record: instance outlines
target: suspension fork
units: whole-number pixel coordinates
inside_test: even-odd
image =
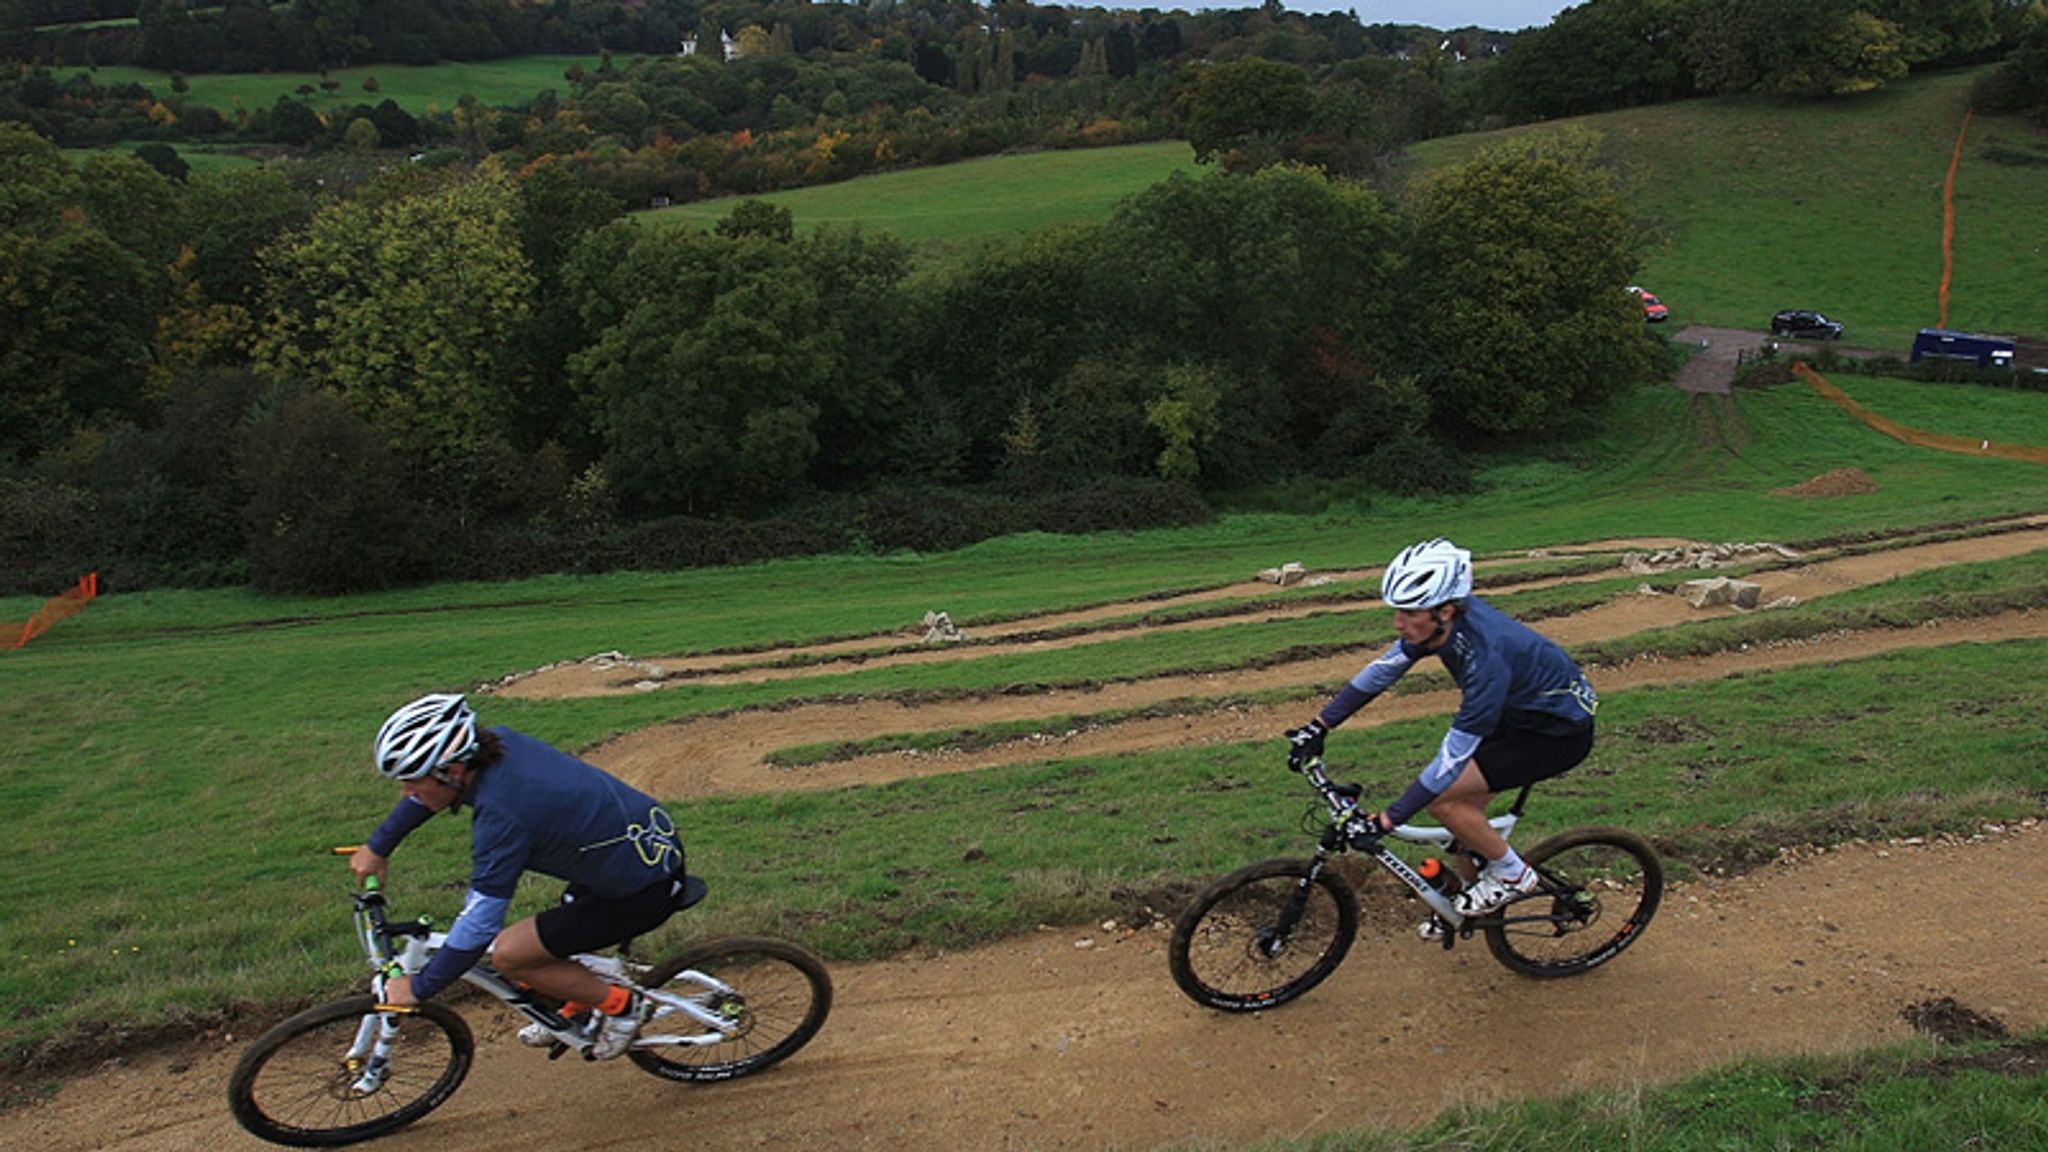
[[[1282,906],[1265,947],[1273,955],[1287,943],[1307,909],[1313,889],[1342,839],[1342,831],[1334,825],[1325,830],[1307,872],[1300,878]]]

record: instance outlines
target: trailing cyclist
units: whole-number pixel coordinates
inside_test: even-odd
[[[592,1059],[611,1059],[626,1051],[652,1010],[643,996],[604,981],[570,956],[606,948],[660,926],[673,911],[684,881],[684,854],[671,817],[657,802],[592,765],[508,728],[484,729],[462,694],[432,694],[396,710],[376,735],[374,763],[379,773],[404,785],[402,800],[349,863],[358,878],[374,874],[382,881],[390,855],[404,838],[439,811],[472,808],[472,876],[466,900],[442,947],[417,974],[386,983],[385,1002],[406,1006],[426,999],[458,979],[488,951],[502,975],[564,1001],[563,1016],[591,1012]],[[569,882],[560,904],[503,928],[518,878],[529,870]],[[534,1023],[521,1031],[521,1040],[541,1047],[554,1041],[544,1027]]]
[[[1457,912],[1466,917],[1487,915],[1536,887],[1538,877],[1487,822],[1486,806],[1496,793],[1561,774],[1581,763],[1592,747],[1597,696],[1580,668],[1556,644],[1472,595],[1471,553],[1440,537],[1410,546],[1397,555],[1382,574],[1382,599],[1393,609],[1397,641],[1363,669],[1309,722],[1286,733],[1295,764],[1322,754],[1326,734],[1398,681],[1419,659],[1436,655],[1462,691],[1461,704],[1436,754],[1400,798],[1372,817],[1383,831],[1404,823],[1424,809],[1455,835],[1463,848],[1484,857],[1488,864],[1456,898]],[[1434,917],[1421,928],[1425,938],[1435,938],[1443,928]]]

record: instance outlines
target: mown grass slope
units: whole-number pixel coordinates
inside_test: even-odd
[[[2048,197],[2048,141],[2017,117],[1974,117],[1963,135],[1969,92],[1981,69],[1915,77],[1861,97],[1821,102],[1784,102],[1754,96],[1701,99],[1429,142],[1411,148],[1412,172],[1427,173],[1507,137],[1585,128],[1602,134],[1606,160],[1624,175],[1655,236],[1641,278],[1671,307],[1673,328],[1689,323],[1761,329],[1780,308],[1816,308],[1846,323],[1844,343],[1906,352],[1916,329],[1937,324],[1942,272],[1943,188],[1959,134],[1964,136],[1956,187],[1956,227],[1948,325],[1958,329],[2048,335],[2048,248],[2040,244],[2039,214]]]

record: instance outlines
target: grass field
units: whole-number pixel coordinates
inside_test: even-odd
[[[1672,309],[1671,332],[1689,323],[1759,329],[1783,307],[1815,307],[1845,322],[1847,344],[1905,353],[1915,330],[1941,322],[1943,185],[1978,69],[1915,77],[1864,97],[1821,103],[1781,103],[1754,96],[1698,100],[1425,142],[1409,149],[1409,177],[1460,161],[1501,138],[1584,126],[1602,134],[1605,158],[1623,177],[1652,236],[1640,276]],[[1116,148],[993,157],[762,196],[791,210],[799,228],[854,223],[900,236],[934,259],[988,237],[1100,218],[1118,201],[1177,171],[1197,169],[1184,142],[1162,142]],[[2048,193],[2048,144],[2017,118],[1975,117],[1966,135],[1957,180],[1953,274],[1946,322],[1950,328],[2048,336],[2048,257],[2035,218]],[[336,71],[341,88],[311,97],[318,108],[393,98],[416,114],[449,107],[466,91],[488,104],[520,104],[544,87],[563,88],[562,73],[577,58],[562,56],[416,68],[382,67]],[[315,75],[191,76],[191,97],[219,107],[267,105]],[[740,198],[726,198],[638,214],[651,225],[704,227],[729,214]],[[102,68],[102,83],[136,79],[167,95],[168,76],[136,69]],[[362,91],[365,75],[378,77],[380,93]]]
[[[942,555],[832,556],[713,571],[562,577],[313,601],[229,591],[111,594],[19,652],[0,653],[0,871],[12,881],[0,968],[0,1061],[200,1023],[265,1017],[347,985],[355,969],[336,915],[345,884],[325,846],[361,838],[391,801],[365,764],[370,732],[397,701],[607,649],[653,654],[775,644],[901,628],[938,606],[963,623],[1233,581],[1286,559],[1325,569],[1373,565],[1421,532],[1445,530],[1484,552],[1623,536],[1796,541],[2048,508],[2048,468],[1917,450],[1869,431],[1799,385],[1739,394],[1740,451],[1714,441],[1686,399],[1657,384],[1631,392],[1574,442],[1495,459],[1469,498],[1356,502],[1324,516],[1234,515],[1202,528],[1081,538],[1017,536]],[[1101,914],[1113,889],[1150,891],[1295,843],[1295,795],[1244,785],[1270,774],[1270,746],[1242,746],[1024,765],[851,791],[690,801],[684,820],[694,868],[719,878],[719,902],[693,915],[693,932],[756,929],[795,935],[841,959],[974,942]],[[1614,693],[1602,713],[1618,733],[1680,715],[1711,729],[1718,749],[1621,737],[1601,744],[1602,767],[1546,801],[1544,821],[1615,820],[1706,855],[1746,841],[1910,834],[2044,812],[2048,642],[2008,642],[1907,654],[1676,689]],[[1791,303],[1842,313],[1854,343],[1896,344],[1925,322],[1939,271],[1940,190],[1967,76],[1921,78],[1870,101],[1792,109],[1739,99],[1594,117],[1666,232],[1643,275],[1685,322],[1751,326]],[[1663,1089],[1465,1111],[1417,1134],[1350,1133],[1315,1148],[1931,1147],[1957,1132],[2038,1133],[2042,1079],[1932,1066],[1920,1050],[1834,1062],[1751,1065]],[[862,670],[762,686],[696,686],[631,698],[490,702],[490,717],[574,748],[663,720],[805,695],[1064,682],[1197,664],[1225,667],[1314,638],[1316,624],[1234,625],[1198,640],[1138,640],[923,670]],[[1089,215],[1190,160],[1178,145],[996,159],[780,196],[803,226],[855,220],[939,246]],[[2011,125],[1977,120],[1967,150],[1952,325],[2048,333],[2047,265],[2032,217],[2048,188],[2045,169],[1990,164],[1982,149],[2030,144]],[[2048,446],[2048,396],[1829,374],[1872,410],[1927,430]],[[2048,588],[2048,562],[2023,558],[1862,590],[1854,603],[1910,620],[1952,589],[2026,596]],[[1389,788],[1442,734],[1435,720],[1339,735],[1337,754],[1382,765],[1370,782]],[[444,833],[407,846],[408,876],[452,880],[465,872],[462,838]],[[1866,496],[1814,501],[1781,490],[1845,466],[1878,485]],[[1474,140],[1417,148],[1420,165],[1448,163]],[[659,222],[698,226],[730,206],[694,205]],[[460,887],[414,888],[445,920]],[[0,620],[23,619],[38,602],[0,599]],[[1707,754],[1724,770],[1704,784],[1690,770]],[[999,871],[967,863],[963,847],[1005,862]],[[527,910],[553,894],[535,883],[520,898]],[[1855,762],[1854,776],[1809,767]],[[351,79],[336,99],[367,99]],[[394,97],[394,70],[372,69]]]
[[[1690,323],[1761,329],[1780,308],[1816,308],[1845,323],[1844,343],[1906,352],[1916,329],[1937,324],[1942,270],[1942,188],[1978,70],[1915,77],[1864,97],[1821,103],[1778,103],[1757,96],[1698,100],[1587,117],[1568,122],[1602,132],[1608,160],[1628,178],[1633,195],[1659,235],[1640,277],[1671,308],[1673,328]],[[2040,243],[2039,206],[2048,202],[2048,163],[2000,163],[1994,155],[2047,156],[2039,133],[2015,118],[1976,117],[1970,122],[1957,179],[1954,270],[1947,324],[1954,329],[2048,335],[2048,248]],[[1410,150],[1418,172],[1452,163],[1505,133],[1429,141]],[[1557,126],[1539,125],[1512,134],[1554,132]]]
[[[232,113],[238,101],[246,109],[272,106],[280,96],[296,96],[298,87],[309,84],[315,91],[306,101],[317,111],[379,103],[388,98],[416,116],[451,110],[462,95],[470,95],[486,106],[523,106],[544,88],[566,93],[569,86],[563,75],[573,63],[592,70],[600,63],[597,56],[537,55],[489,61],[451,62],[429,66],[387,64],[331,69],[325,77],[315,71],[232,74],[197,73],[186,76],[190,88],[182,99]],[[160,100],[173,96],[170,73],[124,66],[106,66],[90,71],[97,83],[107,86],[135,83],[148,87]],[[319,88],[324,78],[339,82],[332,91]],[[367,91],[362,83],[374,76],[378,91]],[[58,73],[59,79],[85,69],[75,69]]]
[[[1079,151],[1051,151],[983,158],[940,167],[875,175],[841,183],[768,194],[759,198],[790,210],[799,229],[824,225],[853,225],[891,233],[912,244],[943,249],[981,239],[1105,217],[1116,202],[1145,189],[1176,171],[1196,171],[1191,148],[1180,140]],[[686,204],[642,214],[639,219],[650,224],[708,227],[728,215],[743,198],[731,197]]]
[[[195,173],[205,173],[260,166],[262,159],[227,147],[179,142],[170,145]],[[127,155],[145,141],[131,141],[118,142],[103,149],[63,149],[64,154],[75,163],[98,151],[110,151]]]

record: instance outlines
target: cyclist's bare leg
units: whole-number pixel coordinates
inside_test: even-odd
[[[1508,844],[1488,822],[1486,808],[1494,795],[1474,759],[1468,762],[1460,776],[1428,806],[1427,812],[1453,834],[1464,848],[1490,861],[1500,860],[1507,852]],[[1464,876],[1469,883],[1474,877]]]
[[[493,966],[503,975],[553,997],[585,1004],[601,1004],[612,987],[590,970],[574,960],[555,957],[546,950],[539,938],[534,918],[529,917],[506,928],[496,938],[492,953]]]

